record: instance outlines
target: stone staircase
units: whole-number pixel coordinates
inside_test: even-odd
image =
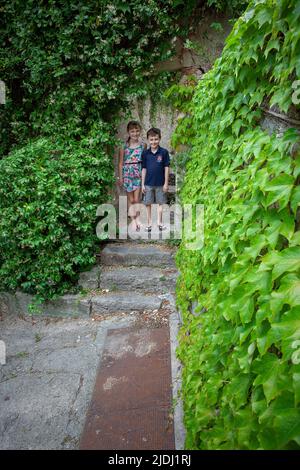
[[[149,243],[138,241],[109,242],[100,253],[96,256],[98,263],[89,271],[81,273],[78,284],[84,289],[84,293],[74,294],[67,294],[56,300],[46,302],[39,306],[39,314],[46,316],[86,318],[95,314],[105,316],[122,313],[127,314],[133,311],[137,313],[147,310],[155,310],[160,309],[165,295],[174,293],[177,274],[174,261],[174,251],[165,244],[161,243]],[[34,314],[29,308],[34,296],[18,291],[14,294],[0,294],[0,310],[9,314],[25,315]]]
[[[164,294],[173,293],[175,288],[177,273],[174,262],[172,249],[162,244],[150,244],[130,241],[132,242],[108,243],[98,256],[99,264],[88,273],[82,273],[78,283],[84,288],[95,290],[91,298],[91,314],[109,315],[116,313],[142,312],[146,310],[158,310],[162,305]],[[101,294],[96,293],[100,290]]]

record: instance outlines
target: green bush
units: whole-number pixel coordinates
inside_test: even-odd
[[[96,207],[107,199],[107,191],[113,181],[111,146],[108,135],[102,127],[102,133],[96,129],[85,139],[68,143],[48,138],[40,138],[13,152],[0,161],[0,289],[14,290],[19,288],[28,293],[34,294],[41,300],[48,299],[65,292],[78,277],[78,272],[95,261],[95,250],[97,241],[96,230]]]
[[[299,146],[299,130],[291,125],[284,133],[269,133],[260,128],[264,108],[277,105],[276,113],[292,112],[299,117],[299,104],[293,103],[294,83],[300,76],[299,32],[300,2],[267,0],[263,2],[252,1],[246,12],[237,22],[228,38],[222,56],[198,84],[186,120],[180,121],[174,141],[191,144],[184,183],[180,196],[182,203],[205,204],[205,242],[202,251],[188,251],[183,240],[176,257],[180,273],[177,286],[177,302],[183,314],[184,322],[180,337],[179,356],[184,365],[183,382],[183,395],[187,433],[186,447],[197,449],[300,449],[300,253],[299,208],[300,199],[299,182],[300,169]],[[178,100],[180,89],[174,89]]]

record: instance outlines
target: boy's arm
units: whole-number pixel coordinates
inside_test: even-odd
[[[165,166],[165,182],[163,187],[163,191],[166,192],[168,191],[168,187],[169,175],[169,166]]]
[[[166,192],[168,191],[169,172],[169,170],[170,160],[168,151],[166,151],[165,158],[164,158],[165,176],[165,182],[163,187],[163,191]]]

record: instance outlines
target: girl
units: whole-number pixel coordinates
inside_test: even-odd
[[[127,126],[128,138],[123,148],[120,149],[119,154],[119,182],[120,186],[123,186],[127,193],[127,199],[129,209],[132,204],[139,203],[141,186],[141,156],[142,152],[146,146],[140,141],[141,129],[141,125],[136,121],[130,121]],[[135,214],[130,217],[135,224],[136,231],[140,230],[139,212]]]

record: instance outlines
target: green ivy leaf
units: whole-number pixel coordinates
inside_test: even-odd
[[[268,404],[276,397],[277,397],[284,388],[284,379],[285,367],[277,357],[273,354],[267,353],[262,358],[258,358],[253,361],[251,370],[257,374],[257,376],[252,384],[256,385],[262,385],[267,402]]]
[[[298,187],[293,188],[290,201],[292,210],[294,211],[292,212],[296,215],[297,208],[299,207],[300,203],[300,186],[296,186]]]
[[[284,303],[288,304],[292,307],[300,305],[300,279],[294,274],[289,274],[284,276],[281,280],[280,288],[276,291],[272,292],[271,297],[271,310],[275,313],[279,311],[284,304]]]
[[[278,51],[280,48],[280,43],[278,38],[274,39],[270,39],[264,53],[265,58],[266,58],[271,50],[274,49]]]
[[[278,410],[276,415],[274,419],[274,428],[278,442],[279,449],[281,449],[290,441],[295,441],[300,446],[300,410],[293,408]]]
[[[283,314],[279,322],[273,323],[271,325],[272,330],[276,333],[278,337],[285,339],[296,340],[300,338],[300,306],[296,306],[298,307],[294,307],[286,313]]]
[[[273,281],[286,272],[290,272],[297,271],[300,267],[300,247],[291,247],[293,248],[288,248],[277,254],[274,260],[274,267],[272,273],[272,279]]]
[[[278,201],[280,206],[280,209],[284,208],[288,204],[293,186],[294,180],[293,176],[284,174],[273,179],[267,183],[264,188],[266,192],[270,193],[267,198],[267,205],[270,205]]]
[[[243,121],[240,119],[236,119],[233,125],[233,127],[232,125],[234,135],[238,136],[238,135],[240,131],[241,126],[243,125]]]
[[[300,231],[298,231],[294,233],[290,241],[290,246],[293,247],[291,246],[296,246],[300,245]]]
[[[293,381],[293,386],[295,394],[295,404],[296,408],[299,404],[300,402],[300,371],[299,373],[295,373],[292,375]]]
[[[259,26],[260,28],[266,23],[270,24],[272,21],[272,11],[265,7],[261,11],[257,12],[256,16],[255,17],[255,21],[259,23]]]

